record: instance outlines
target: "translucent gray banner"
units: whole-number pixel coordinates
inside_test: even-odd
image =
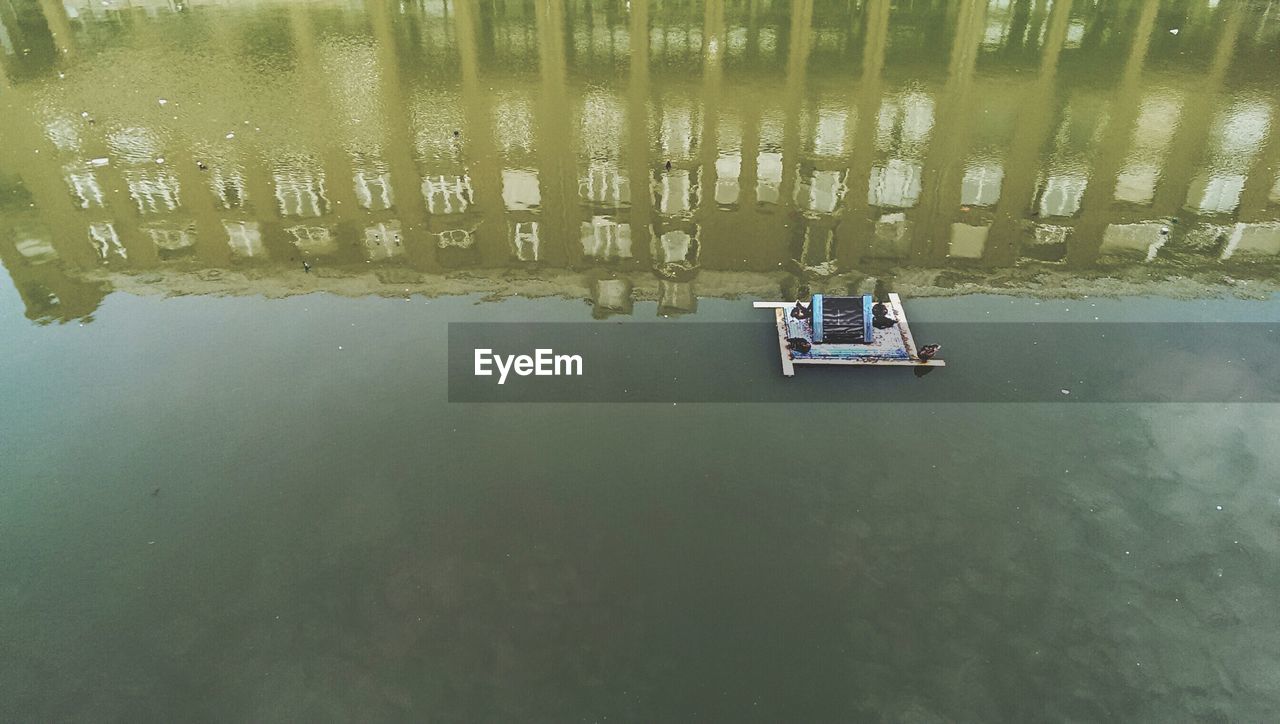
[[[450,323],[449,328],[449,401],[454,402],[1065,402],[1279,402],[1280,394],[1280,323],[912,323],[917,343],[941,343],[945,368],[883,367],[798,367],[794,378],[783,378],[773,323],[608,323]]]

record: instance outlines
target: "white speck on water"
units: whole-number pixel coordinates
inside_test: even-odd
[[[338,350],[343,350],[343,346],[338,346]]]
[[[1217,504],[1216,509],[1219,511],[1223,510],[1223,506]]]
[[[163,157],[159,157],[155,159],[155,163],[158,164],[162,164],[166,161]]]
[[[159,100],[158,98],[158,104],[162,106],[167,105],[168,101],[164,98],[160,98]]]
[[[1063,395],[1067,395],[1071,394],[1069,389],[1061,389],[1060,391]]]
[[[225,138],[228,139],[233,139],[235,136],[234,132],[229,132],[231,133],[226,134]]]

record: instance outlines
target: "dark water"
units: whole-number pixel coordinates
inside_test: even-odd
[[[0,691],[6,718],[106,720],[834,720],[1273,720],[1277,714],[1280,489],[1274,405],[999,404],[887,405],[449,404],[444,383],[446,320],[574,319],[581,302],[312,296],[287,299],[109,297],[94,324],[32,327],[12,291],[3,295],[3,473]],[[1122,318],[1212,320],[1278,317],[1274,302],[1098,301],[1085,314]],[[1070,318],[1076,303],[973,299],[916,303],[919,318]],[[708,302],[699,318],[749,319],[739,302]]]
[[[1280,719],[1280,424],[1274,404],[449,404],[446,323],[468,321],[692,324],[759,320],[746,301],[811,290],[899,290],[920,322],[1278,322],[1277,58],[1280,4],[1262,1],[727,2],[140,5],[14,1],[0,11],[0,463],[0,719],[18,721],[689,721],[1270,721]],[[669,349],[633,349],[631,365],[661,369]]]

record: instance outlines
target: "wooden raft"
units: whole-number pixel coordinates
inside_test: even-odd
[[[942,359],[921,360],[899,296],[890,292],[887,305],[897,324],[887,330],[874,330],[875,337],[872,344],[813,344],[808,353],[795,353],[787,347],[789,337],[803,336],[813,342],[806,324],[802,334],[797,335],[797,329],[789,325],[788,316],[796,302],[754,302],[753,307],[773,309],[783,374],[788,377],[795,376],[795,365],[892,366],[937,367],[946,366]]]

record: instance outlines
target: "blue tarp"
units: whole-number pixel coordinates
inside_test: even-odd
[[[872,339],[872,297],[868,295],[848,297],[827,297],[821,294],[814,294],[812,302],[814,342],[821,344],[860,344],[869,343]]]

